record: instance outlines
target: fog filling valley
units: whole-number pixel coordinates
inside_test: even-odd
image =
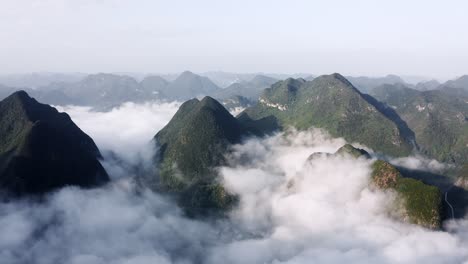
[[[346,156],[321,156],[308,162],[309,155],[315,152],[334,152],[347,142],[342,139],[331,138],[323,130],[296,131],[292,130],[264,138],[251,138],[234,147],[228,158],[229,166],[219,168],[222,181],[227,188],[240,196],[239,205],[224,219],[188,219],[171,198],[136,186],[131,172],[110,157],[118,156],[125,164],[152,166],[154,150],[150,140],[170,119],[179,107],[180,103],[156,103],[139,105],[127,103],[108,112],[96,112],[84,107],[60,107],[59,111],[66,111],[80,128],[95,140],[104,157],[103,164],[113,180],[104,187],[86,190],[70,186],[50,194],[41,203],[25,200],[0,203],[0,263],[242,263],[468,263],[468,220],[447,220],[444,231],[433,231],[398,221],[388,213],[395,195],[369,188],[372,160],[356,159]],[[392,161],[408,168],[439,169],[444,165],[417,157],[409,157]]]

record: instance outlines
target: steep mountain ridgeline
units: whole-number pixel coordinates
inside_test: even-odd
[[[414,139],[411,133],[402,123],[395,120],[395,116],[381,111],[382,107],[374,100],[370,100],[367,96],[360,93],[352,84],[339,74],[319,76],[310,82],[302,79],[289,79],[277,83],[265,90],[257,105],[245,110],[245,114],[254,120],[270,116],[274,116],[283,128],[290,126],[303,130],[312,127],[324,128],[333,136],[345,138],[348,142],[358,142],[368,146],[376,151],[395,156],[409,155],[413,147],[411,143]]]
[[[251,135],[259,135],[272,130],[271,125],[266,124],[271,120],[265,119],[256,122],[252,120],[234,118],[220,103],[208,96],[201,100],[193,99],[182,104],[178,111],[167,125],[155,135],[154,140],[159,148],[159,152],[156,156],[159,174],[147,180],[152,189],[167,191],[178,194],[180,204],[191,214],[197,214],[210,212],[221,211],[232,206],[236,198],[225,191],[217,176],[216,167],[226,164],[225,155],[229,153],[230,145],[242,142],[242,138]]]
[[[224,164],[224,157],[230,145],[240,141],[243,130],[240,124],[221,104],[208,96],[202,100],[194,99],[184,102],[167,126],[157,133],[154,139],[160,148],[159,159],[159,184],[151,187],[178,193],[180,204],[191,214],[205,213],[209,209],[227,209],[235,200],[234,196],[227,193],[216,178],[215,167]]]
[[[109,180],[108,176],[98,159],[101,155],[93,140],[77,127],[67,114],[58,112],[55,108],[39,103],[22,90],[14,93],[0,102],[0,189],[4,192],[16,195],[39,194],[68,185],[75,185],[83,187],[91,187],[101,185]]]
[[[166,127],[156,134],[155,139],[160,144],[163,161],[161,175],[164,184],[172,188],[178,188],[195,181],[197,181],[211,174],[210,170],[210,166],[215,165],[220,165],[223,161],[223,155],[228,145],[239,142],[243,131],[240,124],[223,106],[210,97],[206,97],[202,100],[193,99],[184,103],[176,114]],[[183,175],[187,181],[175,182],[177,181],[170,181],[167,175],[171,175],[176,171]]]
[[[389,85],[385,85],[374,89],[373,96],[379,100],[386,103],[389,107],[393,108],[415,134],[417,144],[421,153],[441,161],[450,163],[461,164],[468,162],[468,99],[450,94],[443,90],[419,91],[402,86]]]
[[[4,85],[0,84],[0,100],[2,100],[9,96],[10,95],[17,90],[13,87],[11,87]]]

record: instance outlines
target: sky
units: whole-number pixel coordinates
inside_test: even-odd
[[[468,20],[466,13],[468,2],[461,0],[436,1],[430,0],[403,1],[343,0],[242,0],[232,1],[210,0],[186,1],[131,0],[0,0],[0,74],[38,72],[124,72],[173,73],[188,70],[199,72],[209,71],[291,73],[303,73],[320,74],[338,72],[348,75],[365,75],[374,76],[390,74],[427,76],[442,79],[451,78],[468,73]]]

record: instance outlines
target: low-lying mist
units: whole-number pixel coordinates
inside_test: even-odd
[[[323,131],[314,129],[305,132],[289,131],[261,139],[250,139],[236,146],[228,157],[229,166],[219,168],[221,179],[229,190],[239,195],[240,203],[226,219],[188,219],[170,198],[146,189],[137,188],[130,174],[114,162],[103,161],[113,180],[105,187],[88,190],[71,187],[49,194],[41,203],[25,200],[0,203],[0,263],[270,263],[462,263],[468,260],[468,220],[449,221],[446,226],[447,231],[433,231],[395,220],[387,214],[395,195],[368,188],[371,161],[343,156],[323,156],[307,161],[308,156],[315,152],[334,152],[346,142],[342,139],[331,138]],[[79,127],[94,139],[106,158],[109,151],[131,164],[140,161],[151,163],[154,150],[149,143],[154,135],[169,121],[180,105],[176,103],[144,104],[127,104],[107,112],[94,112],[84,107],[66,107],[59,109],[68,112]],[[437,168],[438,164],[425,161],[417,162],[417,157],[398,160],[400,166]]]
[[[63,107],[58,107],[59,111],[67,112],[78,126],[93,139],[101,151],[104,158],[103,165],[113,179],[118,178],[132,176],[132,171],[127,168],[130,166],[151,166],[154,153],[154,145],[150,143],[154,135],[168,123],[181,104],[177,102],[165,103],[152,102],[143,104],[127,103],[106,112],[93,111],[90,107],[69,106]]]
[[[168,123],[181,104],[177,102],[167,103],[157,103],[153,102],[144,104],[126,103],[107,112],[100,112],[94,111],[89,107],[70,106],[62,107],[58,107],[59,111],[67,112],[75,123],[96,142],[101,151],[113,151],[128,158],[142,149],[146,147],[154,135]]]

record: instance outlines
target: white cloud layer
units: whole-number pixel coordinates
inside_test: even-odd
[[[101,112],[91,111],[89,107],[70,106],[62,107],[56,107],[61,111],[67,112],[78,126],[86,133],[91,136],[101,150],[111,150],[123,154],[128,153],[130,154],[136,152],[146,145],[158,131],[166,125],[175,113],[180,105],[178,102],[164,103],[157,103],[153,102],[144,104],[126,103],[107,112]]]
[[[397,221],[388,216],[387,211],[393,199],[392,194],[370,190],[367,186],[370,175],[370,161],[352,159],[348,157],[320,157],[308,162],[307,157],[314,152],[334,152],[345,143],[343,139],[333,139],[318,129],[304,132],[291,131],[262,139],[252,139],[234,147],[234,152],[229,157],[230,165],[219,169],[223,180],[230,190],[240,195],[240,204],[226,219],[210,220],[196,220],[186,218],[171,199],[145,189],[138,190],[130,177],[117,177],[106,187],[90,190],[66,188],[52,194],[42,203],[34,203],[25,200],[0,204],[0,259],[2,263],[199,263],[460,263],[468,260],[468,220],[450,221],[447,226],[450,232],[432,231]],[[110,149],[131,161],[135,155],[169,119],[176,105],[127,105],[106,113],[91,112],[82,108],[68,108],[72,117],[83,130],[93,137],[100,147]]]
[[[101,151],[105,159],[103,165],[108,172],[112,177],[117,178],[128,176],[130,172],[127,167],[136,166],[150,166],[151,164],[154,151],[154,145],[149,143],[157,132],[163,128],[170,120],[181,104],[177,102],[165,103],[154,102],[142,104],[137,104],[128,102],[107,112],[100,112],[92,111],[90,107],[71,106],[61,107],[56,107],[61,111],[67,112],[78,126],[93,139]]]

